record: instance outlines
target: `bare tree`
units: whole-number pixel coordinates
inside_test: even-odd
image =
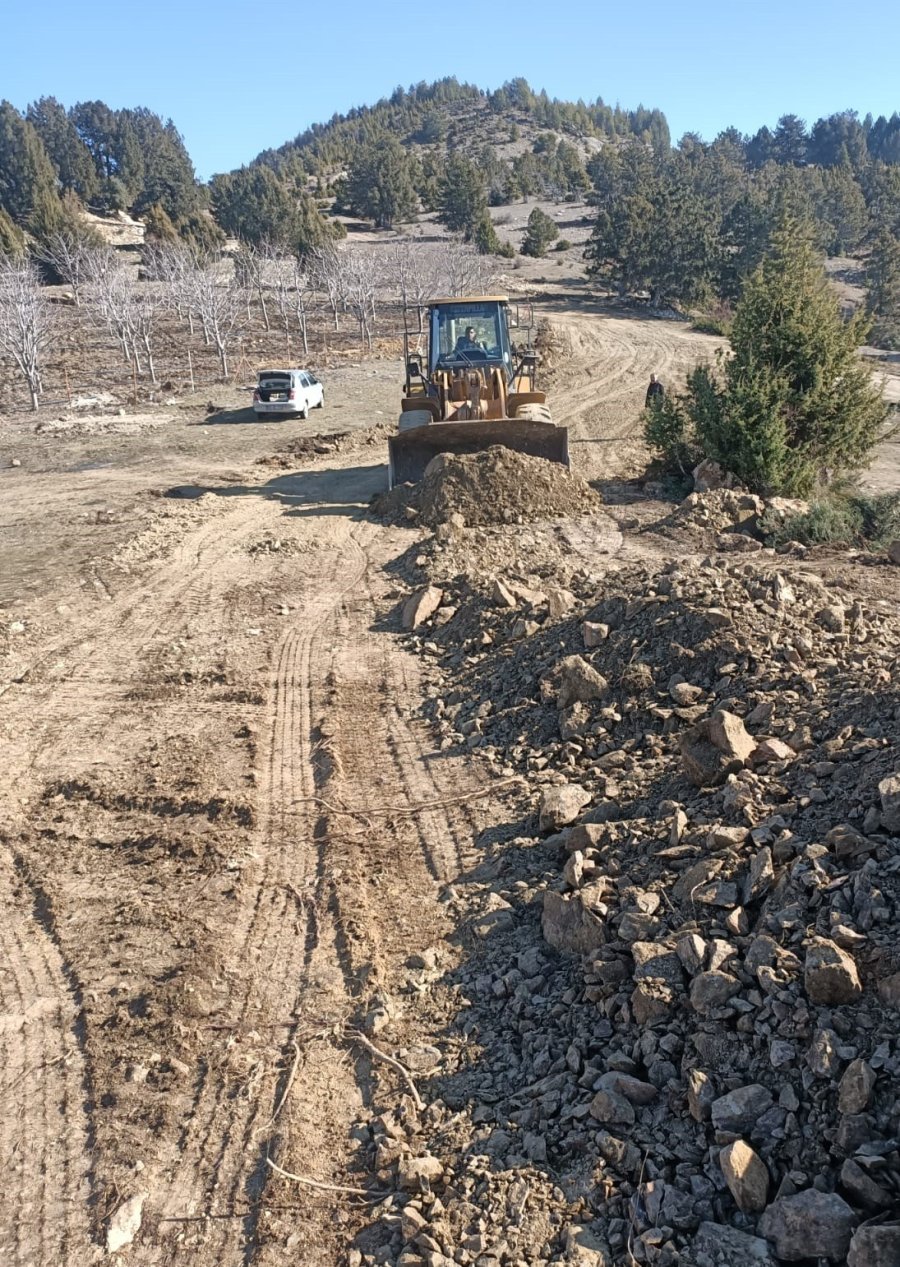
[[[49,235],[38,253],[38,258],[50,266],[62,280],[71,286],[75,305],[80,306],[83,286],[94,278],[103,261],[108,261],[110,248],[72,230],[61,230]]]
[[[279,255],[278,249],[271,243],[267,241],[259,244],[242,243],[234,258],[235,277],[241,287],[246,291],[248,321],[252,319],[250,304],[250,295],[255,292],[259,302],[265,328],[267,332],[272,330],[266,300],[266,284],[267,276],[272,270],[272,265]]]
[[[444,284],[448,294],[452,296],[483,293],[490,288],[496,277],[495,267],[487,256],[481,255],[465,243],[458,241],[453,243],[442,252]]]
[[[198,270],[195,277],[194,301],[202,323],[217,351],[222,377],[226,382],[230,376],[229,351],[238,334],[240,313],[243,306],[242,289],[237,278],[226,279],[214,263]]]
[[[316,288],[325,295],[332,314],[335,332],[340,330],[339,313],[347,309],[349,303],[348,288],[348,264],[350,253],[330,242],[316,248],[310,253],[311,269]]]
[[[129,363],[135,362],[140,370],[140,360],[134,327],[133,296],[133,282],[124,265],[115,259],[110,266],[98,272],[89,289],[89,300],[119,344],[125,361]]]
[[[13,361],[28,385],[33,409],[37,411],[42,390],[41,365],[44,353],[53,339],[55,320],[54,312],[41,286],[38,271],[31,261],[0,255],[0,355]]]
[[[376,304],[379,285],[382,279],[380,261],[375,251],[357,249],[347,252],[345,259],[345,268],[348,304],[358,323],[361,342],[368,348],[372,347],[376,315]]]
[[[414,305],[417,309],[418,333],[422,334],[423,326],[424,306],[436,296],[440,284],[441,272],[440,253],[430,245],[414,239],[406,238],[392,244],[388,253],[388,263],[392,280],[404,309]]]
[[[302,341],[304,353],[307,357],[309,353],[308,332],[308,315],[313,293],[313,287],[311,277],[302,260],[295,256],[292,259],[294,306],[294,311]]]
[[[162,286],[166,304],[182,321],[186,321],[191,335],[194,334],[194,306],[195,275],[201,263],[196,252],[180,244],[160,243],[145,246],[143,253],[144,272],[146,277]]]

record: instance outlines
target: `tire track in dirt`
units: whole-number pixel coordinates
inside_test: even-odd
[[[4,1193],[0,1208],[0,1258],[11,1267],[31,1267],[35,1264],[87,1264],[95,1260],[96,1248],[91,1242],[89,1207],[91,1191],[91,1129],[84,1103],[91,1095],[82,1044],[80,990],[68,970],[52,935],[52,918],[40,891],[32,891],[5,847],[0,855],[0,981],[4,1009],[0,1016],[0,1166],[4,1175]]]
[[[421,690],[417,661],[389,636],[372,632],[372,621],[380,607],[382,579],[370,571],[337,621],[336,646],[330,664],[319,667],[319,682],[326,683],[312,720],[327,755],[327,771],[317,779],[318,794],[326,802],[317,832],[316,903],[324,912],[325,929],[312,949],[297,1000],[298,1030],[307,996],[330,1001],[332,1018],[354,996],[362,1012],[393,988],[397,972],[410,952],[439,942],[450,929],[447,908],[438,901],[442,887],[473,861],[474,816],[468,804],[442,804],[484,786],[470,762],[446,758],[446,774],[438,778],[430,767],[431,736],[406,718],[407,706],[417,704]],[[347,1135],[354,1116],[370,1101],[370,1060],[364,1054],[348,1066],[339,1035],[302,1050],[302,1093],[292,1098],[274,1156],[284,1166],[327,1182],[359,1184],[359,1178],[345,1178],[349,1162]],[[303,1267],[332,1267],[348,1242],[335,1223],[334,1204],[326,1197],[300,1189],[306,1216],[299,1234],[307,1249]],[[259,1267],[274,1267],[284,1261],[276,1202],[297,1201],[297,1190],[277,1179],[267,1187],[260,1217]]]
[[[227,1210],[257,1202],[266,1179],[261,1130],[274,1108],[286,1032],[295,1030],[302,1019],[303,978],[309,973],[310,948],[322,938],[323,911],[306,910],[298,919],[296,894],[302,898],[318,836],[322,833],[321,813],[312,806],[316,788],[313,711],[317,664],[322,660],[321,640],[347,592],[357,585],[369,562],[349,533],[318,580],[318,592],[301,608],[276,649],[260,796],[263,809],[259,865],[244,884],[252,893],[233,929],[234,953],[232,968],[237,984],[224,1025],[238,1036],[257,1026],[271,1027],[266,1063],[249,1095],[235,1095],[227,1064],[208,1063],[182,1132],[182,1155],[174,1172],[153,1199],[165,1219],[193,1217],[213,1204]],[[218,1263],[249,1262],[258,1235],[252,1208],[242,1226],[226,1220],[204,1223],[203,1248]],[[163,1257],[152,1256],[143,1261],[176,1263],[194,1246],[169,1244]]]
[[[677,390],[684,373],[696,363],[710,360],[722,341],[661,320],[615,317],[579,312],[550,316],[551,326],[560,333],[566,352],[552,374],[550,393],[555,421],[570,428],[570,444],[579,473],[590,479],[609,478],[633,467],[636,454],[643,451],[640,418],[650,373],[657,373],[669,390]]]
[[[24,1262],[71,1264],[75,1267],[90,1261],[92,1212],[86,1190],[76,1193],[64,1170],[83,1177],[91,1173],[93,1127],[84,1110],[95,1099],[88,1091],[92,1072],[84,1041],[85,1020],[77,980],[78,946],[68,949],[66,933],[55,944],[50,921],[51,906],[37,883],[30,903],[3,903],[6,914],[0,943],[7,969],[0,977],[0,994],[7,1017],[27,1016],[22,1032],[29,1040],[4,1062],[6,1073],[2,1087],[16,1096],[9,1118],[18,1133],[23,1160],[13,1158],[30,1201],[17,1225]],[[91,628],[40,658],[69,653],[64,682],[48,680],[26,685],[21,695],[6,696],[1,707],[13,717],[26,700],[30,718],[19,751],[11,754],[7,772],[28,770],[29,778],[9,779],[5,792],[20,797],[46,770],[67,776],[79,746],[88,757],[96,751],[96,736],[136,730],[127,702],[128,683],[142,670],[141,651],[155,639],[170,637],[201,612],[208,614],[207,631],[223,620],[222,606],[211,599],[227,572],[227,556],[259,515],[246,505],[190,534],[138,587],[141,595],[155,585],[159,601],[147,604],[131,590],[113,601],[111,628],[103,642]],[[28,1011],[27,1000],[55,1001],[35,1019]],[[152,709],[136,728],[143,733],[153,725]],[[21,876],[30,881],[34,863],[22,864]],[[111,610],[104,606],[101,615],[108,622]]]

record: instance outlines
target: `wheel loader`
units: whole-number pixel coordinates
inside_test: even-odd
[[[406,378],[398,433],[389,439],[389,486],[420,481],[431,459],[439,453],[471,454],[497,444],[522,453],[569,465],[567,429],[553,425],[544,393],[535,389],[537,355],[529,342],[519,349],[511,342],[510,329],[520,327],[518,309],[512,314],[507,296],[492,296],[436,299],[424,306],[427,322],[418,322],[423,332],[417,342],[427,342],[427,354],[410,347],[417,337],[406,328],[404,343]]]

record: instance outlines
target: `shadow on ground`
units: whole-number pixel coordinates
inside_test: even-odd
[[[319,514],[322,507],[335,507],[335,513],[357,513],[362,506],[367,506],[373,495],[384,490],[387,483],[387,468],[382,463],[368,466],[319,469],[313,471],[282,474],[258,484],[240,483],[214,486],[195,484],[174,486],[166,490],[164,496],[175,499],[192,500],[207,494],[223,497],[257,497],[281,502],[290,513],[302,514],[305,507],[316,507]]]

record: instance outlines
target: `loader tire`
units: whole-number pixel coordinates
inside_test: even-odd
[[[521,420],[548,423],[552,422],[551,413],[549,408],[546,404],[534,403],[529,403],[521,406],[516,410],[515,418]]]
[[[398,431],[403,432],[430,424],[433,420],[433,416],[429,410],[408,410],[401,413],[398,426]]]

